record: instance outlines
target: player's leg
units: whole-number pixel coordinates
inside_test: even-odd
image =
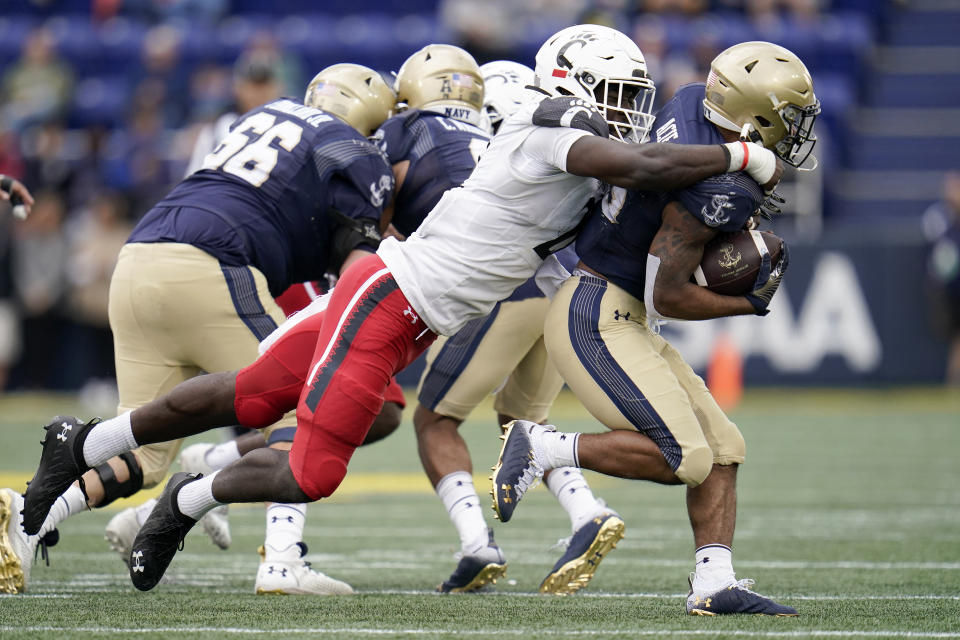
[[[418,389],[419,404],[414,413],[414,423],[420,457],[425,471],[459,536],[461,545],[458,564],[451,576],[436,588],[442,592],[465,592],[479,589],[496,580],[507,570],[504,558],[484,518],[481,502],[473,483],[472,464],[468,448],[459,431],[460,425],[479,403],[500,387],[542,333],[542,320],[524,313],[525,302],[507,302],[497,305],[489,317],[470,321],[454,336],[437,340],[427,353],[427,364]]]
[[[166,274],[172,260],[168,255],[141,256],[144,245],[126,245],[122,251],[112,280],[109,309],[114,336],[121,409],[127,409],[147,401],[197,372],[194,366],[174,364],[181,361],[170,350],[170,339],[165,335],[156,336],[155,326],[141,317],[144,310],[163,302],[167,290],[156,278]],[[90,506],[101,506],[136,492],[142,485],[144,474],[140,458],[136,455],[112,460],[113,454],[87,462],[80,450],[73,452],[77,441],[84,447],[90,428],[71,418],[56,418],[48,427],[44,455],[41,459],[41,466],[25,496],[25,526],[29,532],[37,529],[41,522],[43,530],[87,507],[87,494],[91,496]],[[57,462],[53,451],[47,454],[48,449],[60,448],[71,468],[65,473],[57,473],[54,481],[44,472],[48,462]],[[129,423],[129,416],[121,414],[118,425],[112,420],[101,431],[119,426],[123,442],[116,453],[121,453],[136,445],[123,423]],[[69,486],[72,481],[82,474],[86,492],[78,485]]]
[[[687,489],[687,510],[694,536],[694,570],[690,575],[690,593],[687,603],[687,613],[703,615],[731,613],[760,613],[769,615],[790,616],[798,614],[795,609],[777,603],[750,590],[753,580],[747,579],[737,580],[732,563],[732,549],[737,511],[736,479],[739,466],[745,459],[745,442],[739,430],[718,405],[702,380],[671,345],[665,343],[661,354],[671,367],[690,399],[713,454],[712,470],[703,483]]]
[[[379,257],[373,256],[357,262],[344,274],[336,290],[318,342],[315,361],[298,405],[298,427],[290,454],[272,449],[257,449],[222,470],[202,479],[176,474],[135,541],[130,573],[136,587],[149,590],[159,581],[186,533],[206,511],[222,503],[273,500],[288,502],[315,500],[331,494],[340,484],[353,451],[361,444],[382,404],[383,394],[391,376],[409,364],[431,342],[433,335],[419,318],[409,323],[402,312],[410,307]]]
[[[594,495],[581,470],[575,467],[562,467],[545,472],[544,483],[567,514],[571,524],[571,535],[561,541],[565,551],[540,583],[539,592],[565,595],[571,594],[586,586],[595,574],[601,562],[623,537],[625,525],[619,514]],[[503,426],[517,418],[542,424],[546,423],[550,409],[563,385],[563,379],[549,358],[541,335],[514,370],[496,395],[494,407]],[[550,301],[540,298],[526,305],[532,315],[531,321],[543,326]]]

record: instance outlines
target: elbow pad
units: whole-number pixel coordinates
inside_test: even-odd
[[[347,256],[353,250],[365,246],[375,252],[382,238],[377,225],[369,220],[357,220],[349,217],[335,210],[329,211],[335,222],[335,227],[330,246],[330,259],[327,271],[337,273]]]

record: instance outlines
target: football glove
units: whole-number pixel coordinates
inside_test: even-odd
[[[782,278],[786,271],[789,263],[789,252],[788,247],[785,242],[782,247],[782,253],[775,267],[771,268],[771,260],[769,254],[764,256],[754,290],[745,296],[754,307],[756,315],[763,316],[769,313],[768,307],[781,282]]]
[[[782,213],[781,205],[785,204],[785,199],[776,190],[765,191],[765,197],[756,213],[768,220],[772,219],[772,215],[776,215]]]

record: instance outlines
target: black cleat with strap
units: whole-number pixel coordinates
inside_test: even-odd
[[[89,469],[84,460],[82,451],[84,442],[90,429],[101,420],[96,418],[84,424],[74,417],[68,416],[58,416],[45,426],[46,435],[42,443],[42,452],[39,466],[24,495],[23,526],[26,534],[33,535],[38,533],[52,505],[74,481],[81,480],[83,473]]]
[[[178,472],[171,477],[148,518],[140,529],[133,543],[128,565],[131,579],[137,590],[148,591],[159,583],[178,549],[182,549],[183,539],[198,521],[181,513],[177,505],[177,495],[183,486],[199,479],[203,475]]]

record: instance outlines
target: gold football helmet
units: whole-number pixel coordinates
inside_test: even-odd
[[[376,71],[361,65],[344,63],[330,66],[319,72],[308,85],[304,100],[305,105],[317,108],[337,116],[366,136],[372,135],[377,129],[392,113],[396,97],[393,91]]]
[[[706,85],[706,94],[703,103],[705,117],[719,127],[739,132],[742,138],[758,143],[773,151],[785,162],[795,167],[802,165],[811,155],[816,139],[813,133],[814,122],[820,111],[820,104],[814,93],[812,78],[802,61],[789,50],[769,42],[753,41],[735,45],[720,53],[712,62]]]
[[[398,72],[395,84],[398,102],[405,103],[407,107],[432,111],[475,125],[479,124],[484,95],[484,83],[478,64],[468,52],[456,46],[441,44],[431,44],[411,55],[403,64]]]

